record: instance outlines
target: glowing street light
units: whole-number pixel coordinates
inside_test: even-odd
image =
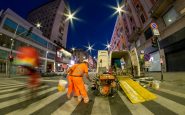
[[[90,54],[93,49],[94,51],[93,46],[95,45],[92,45],[88,44],[88,46],[84,46],[87,48],[87,51],[90,51]]]
[[[107,44],[106,47],[108,50],[110,48],[110,44]]]
[[[108,42],[106,42],[108,43],[103,45],[107,47],[106,48],[104,48],[109,50],[111,46]]]
[[[73,23],[73,20],[81,20],[79,18],[75,17],[75,14],[80,10],[78,9],[72,13],[69,8],[68,13],[69,14],[63,14],[68,18],[66,18],[65,22],[66,21],[70,20],[71,23]]]
[[[41,24],[42,23],[37,22],[36,25],[36,27],[40,29],[42,27]]]
[[[72,50],[73,51],[76,49],[73,47]]]
[[[117,7],[113,6],[111,6],[109,7],[115,10],[115,11],[113,15],[114,15],[118,13],[120,15],[123,11],[123,13],[127,13],[128,12],[122,9],[126,6],[124,5],[120,6],[120,5],[117,1]]]

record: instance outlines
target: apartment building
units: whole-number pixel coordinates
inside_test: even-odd
[[[10,63],[8,58],[10,54],[11,48],[12,47],[13,56],[15,57],[17,53],[17,49],[22,46],[30,46],[35,48],[38,50],[40,57],[40,65],[39,69],[43,72],[58,71],[58,64],[66,63],[70,63],[70,58],[71,55],[64,57],[66,53],[64,53],[60,50],[58,50],[59,48],[57,45],[50,40],[43,36],[43,33],[33,25],[21,17],[10,9],[8,9],[4,11],[3,10],[1,11],[0,20],[0,73],[9,74],[10,71],[12,74],[16,73],[16,66],[11,66],[10,68]],[[62,53],[64,54],[58,58],[66,58],[66,61],[60,60],[56,61],[56,54],[57,52]],[[25,36],[30,27],[33,27],[33,30],[30,36]]]
[[[161,68],[160,63],[162,63],[162,67],[163,71],[185,71],[185,65],[182,63],[185,55],[185,45],[184,40],[185,42],[185,35],[182,33],[185,31],[184,26],[185,28],[185,19],[184,15],[185,9],[185,1],[183,0],[124,0],[125,5],[124,9],[128,13],[122,13],[122,17],[124,28],[124,32],[123,33],[125,37],[128,41],[130,45],[129,44],[129,49],[136,48],[139,54],[144,51],[145,54],[150,54],[151,58],[151,66],[148,71],[161,71]],[[158,37],[161,48],[161,54],[160,55],[157,47],[153,47],[152,44],[151,39],[156,36],[154,36],[151,28],[150,25],[153,21],[155,23],[159,26],[158,27],[160,34]],[[160,58],[161,55],[161,60]]]
[[[50,0],[49,2],[42,5],[34,9],[28,14],[28,18],[27,18],[29,22],[33,24],[33,25],[39,23],[41,24],[41,28],[40,28],[43,33],[44,36],[52,41],[58,45],[63,47],[66,48],[67,39],[67,35],[68,31],[69,21],[66,21],[66,17],[67,16],[63,15],[68,13],[67,7],[64,1],[65,0]]]

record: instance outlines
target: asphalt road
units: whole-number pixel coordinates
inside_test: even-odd
[[[183,115],[185,112],[185,94],[178,92],[173,91],[167,88],[162,88],[159,90],[152,90],[150,89],[153,93],[157,95],[157,99],[151,101],[147,101],[143,103],[136,104],[132,104],[122,90],[119,91],[113,96],[106,97],[102,96],[98,96],[94,95],[93,91],[89,89],[88,94],[90,98],[90,102],[87,104],[82,103],[84,102],[78,103],[74,97],[69,101],[66,97],[66,92],[58,92],[56,87],[58,83],[59,78],[63,79],[61,76],[59,77],[43,78],[43,84],[40,88],[35,98],[30,99],[22,93],[28,90],[25,88],[26,80],[25,78],[14,78],[7,79],[1,78],[0,87],[0,114],[19,115],[52,115],[50,114],[57,115],[124,115],[150,115],[154,114],[159,115],[174,115],[179,114]],[[89,75],[92,77],[95,75],[93,73]],[[86,81],[87,85],[89,83]]]

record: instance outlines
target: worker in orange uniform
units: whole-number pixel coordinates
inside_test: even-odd
[[[72,91],[75,96],[75,94],[74,85],[72,81],[72,76],[71,75],[76,67],[79,65],[77,64],[75,64],[67,70],[67,75],[68,73],[67,77],[68,81],[68,85],[67,98],[70,99],[71,97],[71,96]]]
[[[87,94],[87,92],[85,88],[85,85],[83,79],[83,75],[85,75],[87,79],[91,82],[91,80],[88,75],[88,60],[86,59],[87,60],[83,60],[83,62],[79,64],[78,65],[74,70],[71,75],[72,77],[72,81],[74,84],[74,86],[75,92],[78,97],[78,100],[80,103],[83,97],[84,103],[88,103],[89,102],[89,98]]]

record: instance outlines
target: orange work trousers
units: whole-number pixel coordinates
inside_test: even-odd
[[[84,98],[88,98],[87,92],[85,88],[84,81],[83,83],[83,78],[81,77],[72,77],[72,81],[74,84],[74,88],[77,96],[82,96]]]
[[[68,82],[68,88],[67,95],[71,96],[71,93],[74,92],[75,94],[74,89],[74,85],[72,81],[72,76],[68,75],[70,76],[67,76]]]

